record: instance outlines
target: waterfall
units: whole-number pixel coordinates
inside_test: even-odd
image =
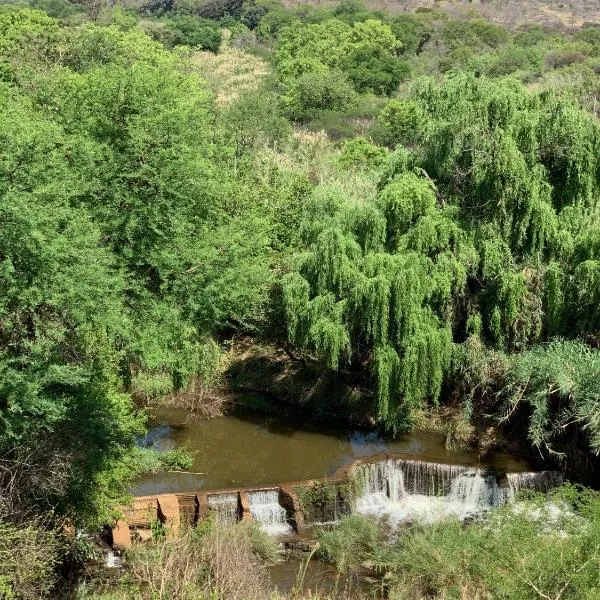
[[[562,484],[562,476],[559,472],[553,471],[543,471],[539,472],[507,473],[508,486],[512,496],[519,491],[523,489],[528,489],[540,492],[545,493]]]
[[[260,523],[264,530],[273,535],[279,535],[288,533],[292,530],[291,526],[287,523],[287,515],[286,511],[279,503],[279,495],[278,490],[260,490],[262,491],[249,492],[248,495],[250,506],[250,510],[255,520]]]
[[[490,508],[504,503],[503,494],[499,493],[499,489],[495,475],[482,472],[480,469],[473,469],[460,474],[457,478],[452,481],[450,494],[448,496],[449,512],[463,518],[470,516],[474,516]]]
[[[404,473],[400,465],[404,461],[394,460],[386,460],[358,466],[356,480],[361,495],[382,495],[388,498],[390,501],[395,502],[405,495]]]
[[[238,497],[237,493],[223,493],[221,494],[210,494],[207,498],[209,509],[216,514],[217,518],[229,522],[236,522],[238,519]]]
[[[369,494],[383,493],[394,503],[407,495],[417,494],[431,496],[441,496],[450,493],[452,483],[456,478],[472,469],[458,465],[450,465],[424,461],[391,459],[358,466],[357,477],[358,485],[362,493]]]
[[[455,465],[449,465],[424,461],[390,459],[357,466],[355,473],[355,496],[353,500],[353,510],[362,514],[386,518],[392,528],[411,522],[431,523],[448,517],[456,517],[463,521],[479,516],[491,508],[505,504],[513,499],[517,490],[526,488],[546,492],[560,484],[560,475],[554,472],[508,474],[506,479],[508,486],[499,487],[497,475],[484,469]]]

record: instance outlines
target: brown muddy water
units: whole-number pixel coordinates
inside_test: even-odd
[[[273,484],[330,476],[339,468],[360,457],[366,457],[383,452],[393,452],[410,457],[439,462],[475,465],[483,464],[501,471],[529,471],[528,461],[503,454],[496,454],[482,458],[474,451],[453,451],[446,449],[443,436],[430,432],[412,432],[393,440],[387,439],[377,432],[354,429],[329,429],[313,424],[300,423],[297,414],[292,418],[273,417],[249,412],[206,420],[191,420],[185,410],[163,407],[154,410],[151,416],[148,434],[139,444],[163,450],[185,447],[194,454],[194,462],[188,473],[170,472],[144,476],[137,481],[131,491],[136,495],[147,495],[198,490]]]
[[[308,562],[295,559],[288,559],[270,567],[269,572],[272,587],[277,589],[281,594],[288,594],[294,590],[300,590],[305,594],[310,593],[315,596],[321,595],[326,596],[342,597],[346,599],[357,599],[382,600],[384,596],[381,584],[377,585],[376,580],[367,576],[365,572],[358,570],[340,573],[333,566],[314,558]]]

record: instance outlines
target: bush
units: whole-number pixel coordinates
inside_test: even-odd
[[[21,526],[0,522],[0,598],[8,600],[16,599],[25,600],[38,600],[49,597],[50,592],[55,582],[55,568],[58,562],[60,554],[60,546],[59,539],[55,532],[47,530],[41,523],[34,522]]]
[[[258,25],[263,17],[268,13],[268,8],[263,5],[258,5],[254,0],[243,4],[241,15],[241,20],[250,30],[254,30]]]
[[[255,148],[260,144],[274,145],[286,139],[290,130],[290,124],[282,113],[281,107],[275,95],[264,91],[258,91],[241,94],[223,113],[223,121],[225,129],[229,134],[235,147],[235,152],[238,157],[243,153]]]
[[[338,162],[344,167],[358,167],[367,169],[372,168],[379,168],[384,164],[387,155],[385,150],[362,137],[357,137],[353,139],[345,141],[342,147],[342,151]]]
[[[350,515],[342,519],[337,527],[330,531],[322,531],[319,536],[319,545],[317,553],[322,559],[335,564],[340,571],[353,567],[359,566],[365,559],[371,555],[382,538],[377,524],[373,521],[357,515]]]
[[[496,56],[488,67],[487,71],[490,76],[505,76],[523,70],[527,69],[532,65],[529,59],[536,57],[531,52],[517,46],[513,46],[506,49],[501,52]],[[543,66],[543,62],[540,57],[537,65],[539,67]]]
[[[574,64],[583,62],[585,60],[585,56],[580,52],[576,50],[559,50],[550,52],[546,55],[545,60],[546,67],[549,69],[558,69],[564,67],[570,66]]]
[[[600,51],[600,27],[596,26],[591,27],[585,27],[576,33],[575,38],[576,40],[590,44],[594,48],[596,52]]]
[[[393,56],[381,48],[365,46],[355,49],[348,57],[345,63],[345,71],[357,91],[362,92],[371,91],[376,94],[385,95],[391,95],[397,88],[399,83],[408,78],[410,71],[408,63]]]
[[[304,120],[321,110],[344,111],[356,103],[356,93],[344,74],[337,69],[324,73],[307,72],[300,76],[291,87],[286,98],[289,112],[292,119]]]
[[[341,0],[337,6],[334,9],[333,13],[335,17],[350,24],[366,20],[373,17],[372,13],[367,9],[362,0]]]
[[[439,61],[439,69],[443,74],[453,69],[460,70],[471,70],[478,55],[473,50],[470,46],[464,45],[466,46],[461,46],[444,55]]]
[[[418,54],[422,51],[423,47],[430,39],[433,31],[432,28],[416,15],[407,15],[396,16],[391,23],[391,27],[394,34],[401,44],[400,52],[407,55]]]
[[[150,473],[157,473],[162,471],[179,470],[186,470],[190,469],[193,463],[193,457],[184,447],[166,451],[158,451],[153,448],[137,448],[135,457],[136,467],[137,474]]]
[[[392,148],[399,144],[406,146],[413,146],[423,137],[425,128],[427,124],[427,116],[416,102],[409,100],[391,100],[381,112],[377,119],[376,126],[373,131],[373,137],[377,142]]]
[[[34,0],[31,4],[34,8],[44,11],[50,16],[59,19],[66,19],[74,15],[84,12],[83,6],[72,3],[67,0]]]
[[[164,34],[160,40],[168,46],[185,45],[211,51],[215,53],[218,51],[221,41],[221,32],[217,24],[209,20],[185,15],[176,15],[165,20]]]
[[[508,31],[504,28],[480,19],[470,21],[450,21],[443,27],[442,32],[443,39],[450,48],[456,49],[464,46],[468,46],[474,49],[497,48],[508,41],[509,37]]]

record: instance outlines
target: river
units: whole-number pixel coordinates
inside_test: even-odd
[[[164,493],[272,484],[330,476],[339,468],[357,458],[369,456],[387,451],[426,460],[449,463],[478,465],[482,462],[476,451],[455,451],[446,449],[443,435],[431,432],[415,431],[393,440],[386,438],[376,431],[366,431],[353,428],[331,429],[303,420],[301,414],[290,417],[274,417],[247,411],[208,420],[190,419],[186,411],[169,407],[160,407],[151,412],[148,435],[139,443],[162,450],[185,447],[194,454],[194,462],[188,473],[170,472],[144,476],[137,481],[131,491],[136,495],[147,495]],[[526,460],[499,453],[485,457],[485,464],[501,471],[524,471],[530,468]]]

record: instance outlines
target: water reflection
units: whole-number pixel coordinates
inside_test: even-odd
[[[453,452],[446,449],[442,436],[428,432],[414,432],[395,440],[388,440],[376,431],[344,430],[330,430],[310,424],[299,425],[298,418],[286,419],[267,417],[251,413],[244,413],[208,420],[191,420],[185,411],[169,408],[161,408],[154,413],[148,434],[139,444],[164,450],[185,446],[194,453],[194,463],[190,470],[194,473],[163,473],[142,477],[131,490],[137,495],[269,484],[329,476],[339,468],[357,458],[389,451],[441,461],[477,464],[480,460],[475,452]],[[503,455],[489,458],[488,463],[510,471],[527,470],[527,462]]]

